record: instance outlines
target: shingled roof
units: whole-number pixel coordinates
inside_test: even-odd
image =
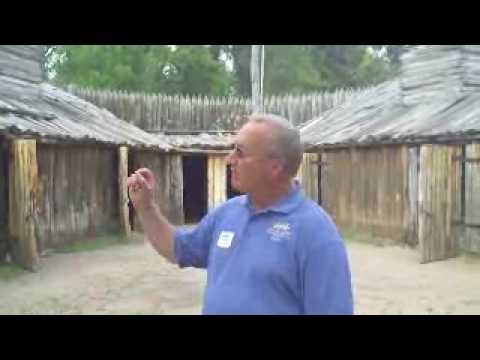
[[[196,134],[167,134],[165,138],[167,141],[179,151],[193,152],[212,151],[219,151],[224,152],[229,150],[233,147],[232,142],[234,137],[234,133],[210,132],[212,133],[203,132],[199,132]]]
[[[341,105],[304,124],[300,130],[306,149],[400,143],[423,143],[457,141],[463,139],[480,139],[480,62],[480,46],[465,45],[453,46],[429,46],[415,49],[403,56],[401,74],[396,78],[381,84],[358,95]]]
[[[30,136],[41,140],[59,140],[67,142],[93,142],[118,145],[127,145],[139,148],[147,148],[165,151],[173,150],[173,146],[166,141],[164,136],[154,136],[131,124],[118,118],[110,112],[65,91],[46,83],[39,83],[35,71],[30,73],[26,70],[29,66],[7,67],[0,79],[0,134],[18,136]],[[38,49],[26,47],[18,49],[17,57],[10,55],[13,50],[4,51],[4,46],[0,46],[0,64],[4,63],[36,53]],[[24,64],[31,65],[30,59]]]

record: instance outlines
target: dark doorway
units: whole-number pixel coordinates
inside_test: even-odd
[[[199,222],[208,212],[208,184],[207,173],[208,160],[206,156],[198,155],[194,155],[190,156],[182,156],[183,178],[183,204],[185,223],[188,224]]]
[[[134,222],[135,214],[135,209],[132,202],[131,202],[128,191],[127,190],[127,195],[129,199],[128,203],[129,213],[129,222],[131,231],[135,231],[136,230],[134,226],[135,220]],[[134,171],[138,170],[133,166],[135,166],[133,156],[134,158],[134,153],[131,151],[129,151],[128,158],[128,176],[132,175]]]
[[[230,165],[227,165],[227,199],[234,198],[232,197],[238,196],[243,194],[239,192],[234,189],[231,184],[231,169]]]

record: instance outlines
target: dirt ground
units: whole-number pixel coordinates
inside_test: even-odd
[[[27,273],[7,281],[0,281],[0,314],[200,314],[206,275],[205,271],[193,269],[179,269],[165,261],[143,242],[109,247],[105,249],[71,254],[54,254],[43,260],[41,272]],[[422,265],[418,263],[418,251],[411,249],[392,246],[382,247],[365,243],[347,242],[351,261],[355,295],[355,314],[480,314],[480,258],[464,257]]]

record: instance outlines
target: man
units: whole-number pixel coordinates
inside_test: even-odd
[[[345,246],[330,217],[314,202],[304,196],[297,181],[293,180],[302,159],[303,150],[300,140],[299,132],[284,119],[270,114],[253,114],[235,137],[233,152],[227,157],[232,170],[231,181],[235,189],[246,194],[231,199],[210,212],[194,230],[175,229],[161,214],[159,208],[153,201],[153,174],[147,169],[137,170],[128,180],[130,197],[144,226],[145,235],[155,249],[173,263],[183,267],[207,268],[207,281],[203,310],[203,314],[353,314],[353,302],[350,270]]]

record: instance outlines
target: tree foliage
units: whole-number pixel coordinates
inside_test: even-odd
[[[170,94],[185,94],[200,95],[204,94],[221,95],[229,93],[234,81],[233,76],[227,72],[224,65],[213,58],[207,47],[182,45],[174,48],[163,45],[75,45],[61,47],[57,52],[58,59],[53,67],[53,81],[58,84],[71,84],[100,89],[104,88],[121,89],[132,91],[159,92]]]
[[[251,45],[78,45],[56,46],[50,45],[45,48],[45,60],[44,71],[50,75],[51,81],[61,85],[70,84],[100,89],[105,88],[171,94],[212,95],[234,95],[251,96],[250,69]],[[406,50],[406,45],[266,45],[265,50],[265,63],[264,90],[265,94],[280,94],[330,90],[340,87],[356,87],[376,84],[396,74],[400,63],[400,56]]]

